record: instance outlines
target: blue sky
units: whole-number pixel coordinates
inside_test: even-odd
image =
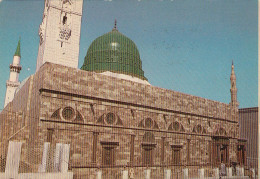
[[[148,0],[84,0],[79,57],[79,68],[81,67],[88,48],[94,39],[112,30],[115,17],[118,23],[118,30],[133,40],[139,49],[145,75],[152,85],[227,103],[230,103],[230,77],[232,60],[234,60],[235,72],[237,77],[238,99],[241,108],[257,106],[258,75],[257,71],[258,61],[257,56],[258,52],[257,45],[258,41],[257,28],[257,0]],[[3,106],[6,88],[5,83],[9,76],[9,65],[12,61],[19,37],[21,35],[21,64],[23,69],[20,74],[20,82],[35,71],[39,40],[38,29],[42,19],[44,4],[44,0],[0,0],[0,60],[1,64],[0,71],[0,110]]]

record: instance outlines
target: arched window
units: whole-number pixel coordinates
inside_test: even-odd
[[[149,129],[159,129],[159,127],[156,121],[150,118],[145,118],[147,119],[143,119],[139,124],[138,127]]]
[[[168,128],[169,131],[184,132],[185,132],[185,130],[182,124],[176,121],[172,123],[171,123]]]

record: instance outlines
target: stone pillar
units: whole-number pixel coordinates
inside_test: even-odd
[[[227,167],[227,177],[232,177],[232,168],[231,167]]]
[[[122,175],[122,179],[128,179],[128,170],[123,170]]]
[[[98,132],[93,132],[93,141],[92,156],[92,164],[95,165],[96,163],[96,159],[97,145]]]
[[[256,177],[255,174],[255,169],[253,168],[250,169],[252,176],[253,179]]]
[[[244,167],[242,167],[240,168],[241,174],[241,176],[244,176]]]
[[[164,179],[171,179],[171,169],[165,169],[164,172]]]
[[[213,142],[209,141],[208,146],[209,159],[209,163],[212,164],[212,143]]]
[[[187,141],[187,164],[190,164],[190,143],[191,139],[188,138]]]
[[[161,140],[161,163],[163,166],[164,162],[164,158],[165,144],[165,137],[162,137]]]
[[[22,142],[17,142],[9,141],[8,151],[7,155],[5,171],[5,175],[9,177],[7,178],[16,178],[18,174],[20,158],[21,152]]]
[[[243,155],[244,159],[244,164],[242,165],[246,166],[247,164],[247,159],[246,150],[246,146],[244,144],[244,157]]]
[[[129,179],[134,179],[135,177],[135,175],[134,168],[130,168],[129,171]]]
[[[130,153],[130,166],[133,166],[134,164],[134,143],[135,135],[131,135],[131,140]]]
[[[214,168],[213,170],[213,174],[215,178],[219,178],[219,168]]]
[[[70,148],[70,144],[63,144],[62,147],[61,155],[60,168],[60,172],[64,173],[68,171],[69,156]]]
[[[151,177],[151,170],[150,169],[146,169],[145,171],[144,169],[145,179],[150,179]]]
[[[217,160],[216,158],[217,164],[221,163],[221,159],[220,148],[219,144],[216,144],[216,150]]]
[[[183,179],[188,179],[189,177],[188,172],[188,168],[184,168],[183,171]]]
[[[216,144],[214,140],[212,143],[212,163],[215,167],[217,162],[217,158],[216,155],[217,157],[216,152]]]
[[[43,153],[42,158],[42,162],[38,169],[38,172],[46,172],[47,168],[47,165],[49,156],[50,144],[49,142],[45,142],[44,145]]]
[[[96,177],[97,175],[96,179],[102,179],[102,172],[103,171],[99,170],[98,169],[97,173]]]
[[[54,165],[53,163],[54,168],[54,172],[59,172],[60,170],[60,162],[61,158],[62,144],[60,143],[56,143],[56,146],[54,156]]]
[[[236,175],[238,176],[242,175],[240,173],[240,167],[238,166],[236,166]]]
[[[198,169],[198,174],[200,179],[204,179],[204,169],[202,168],[200,169]]]
[[[228,144],[227,147],[227,162],[228,166],[230,166],[230,162],[229,153],[229,148],[230,148]]]

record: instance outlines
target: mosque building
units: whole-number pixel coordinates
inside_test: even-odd
[[[39,31],[40,38],[36,72],[20,84],[18,78],[21,69],[20,62],[20,40],[14,56],[13,63],[10,67],[10,78],[7,82],[7,87],[5,107],[1,113],[0,126],[0,167],[5,160],[9,141],[23,141],[19,173],[38,172],[41,165],[44,145],[48,141],[52,153],[57,143],[69,144],[70,148],[68,167],[73,173],[74,178],[94,178],[96,170],[101,170],[104,177],[111,178],[118,178],[122,169],[129,170],[134,178],[144,178],[143,171],[147,168],[151,168],[151,178],[161,178],[164,167],[170,169],[175,176],[185,167],[193,171],[203,167],[208,170],[223,163],[227,166],[238,164],[242,165],[246,164],[246,141],[239,139],[238,107],[235,69],[232,63],[230,80],[231,84],[231,102],[227,104],[195,96],[153,86],[148,81],[142,68],[142,63],[138,49],[134,42],[119,31],[116,23],[111,31],[95,39],[89,47],[82,67],[78,70],[79,45],[83,0],[45,0],[45,5],[42,22]],[[55,167],[49,163],[46,170],[52,173]]]

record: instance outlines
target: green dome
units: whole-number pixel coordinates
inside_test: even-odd
[[[117,73],[125,74],[140,78],[140,79],[147,80],[144,76],[144,73],[142,69],[142,63],[140,57],[139,52],[134,42],[130,39],[118,31],[115,27],[112,31],[105,34],[99,37],[93,41],[89,48],[85,57],[83,65],[81,68],[82,70],[100,72],[109,71]]]

